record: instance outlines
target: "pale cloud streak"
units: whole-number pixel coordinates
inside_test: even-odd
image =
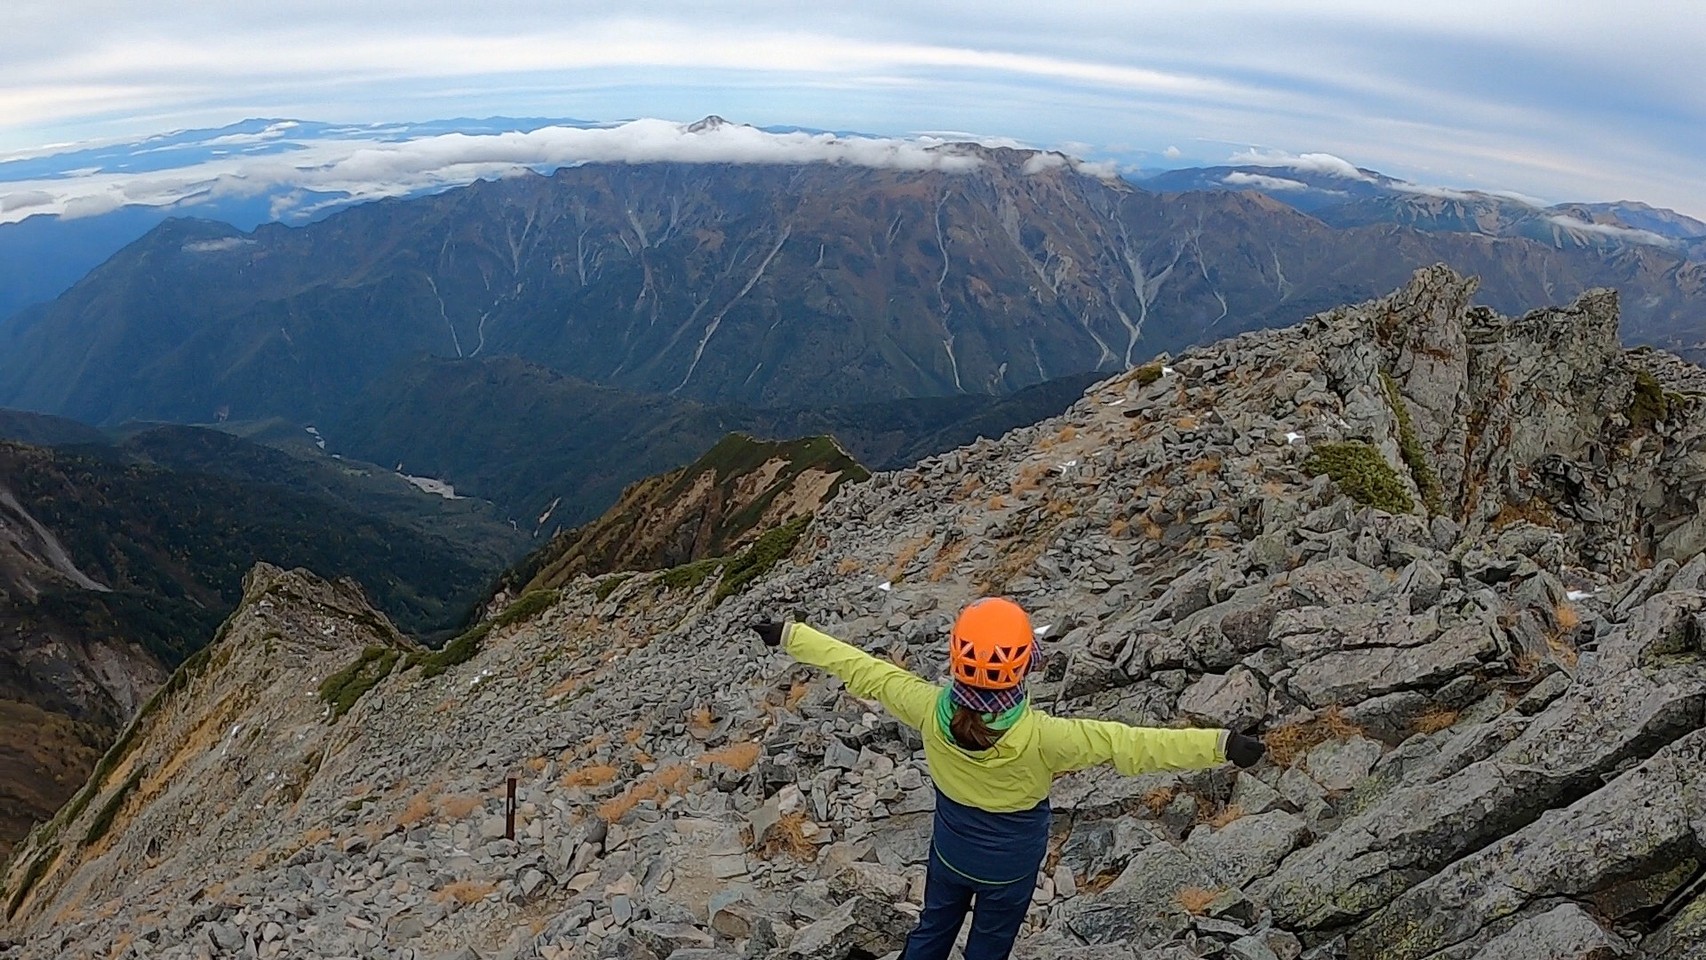
[[[1241,171],[1233,171],[1223,178],[1224,183],[1234,186],[1246,186],[1267,191],[1297,191],[1310,189],[1309,185],[1303,182],[1291,179],[1258,174],[1252,174]]]
[[[694,130],[682,123],[647,118],[615,126],[587,128],[549,126],[532,131],[476,136],[456,133],[392,142],[369,139],[331,139],[301,142],[298,149],[264,156],[229,155],[184,168],[152,173],[97,172],[82,176],[0,183],[0,224],[34,214],[54,212],[68,219],[108,212],[123,205],[170,206],[191,198],[249,197],[291,189],[296,195],[274,205],[274,216],[283,216],[308,193],[362,200],[401,196],[451,185],[583,163],[738,163],[790,165],[828,163],[879,169],[965,173],[977,169],[982,159],[958,146],[931,138],[901,139],[804,133],[772,133],[733,123]],[[1094,177],[1112,175],[1111,170],[1056,154],[1036,154]],[[245,134],[216,139],[243,140]]]

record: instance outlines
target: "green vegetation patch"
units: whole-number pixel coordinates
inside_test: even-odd
[[[493,628],[495,622],[488,620],[477,625],[457,636],[439,650],[430,652],[418,652],[411,654],[408,665],[412,667],[418,666],[423,677],[430,678],[441,675],[452,667],[465,663],[477,654],[485,638]]]
[[[718,602],[745,589],[749,584],[768,571],[781,559],[791,553],[800,540],[813,518],[809,515],[801,515],[783,526],[767,532],[729,562],[712,602]]]
[[[501,628],[528,621],[558,602],[560,598],[560,592],[553,589],[539,589],[525,592],[494,618],[494,626]]]
[[[1398,421],[1401,454],[1429,512],[1439,513],[1442,503],[1442,488],[1437,473],[1429,462],[1416,433],[1412,419],[1395,380],[1383,370],[1380,377],[1388,399]]]
[[[1658,423],[1666,420],[1669,414],[1670,401],[1665,392],[1651,373],[1642,370],[1635,372],[1635,385],[1627,415],[1633,429],[1637,431],[1650,431]]]
[[[1148,386],[1152,384],[1162,376],[1163,370],[1162,364],[1156,362],[1137,367],[1133,373],[1133,379],[1141,386]]]
[[[117,788],[97,812],[86,833],[83,841],[85,846],[92,845],[98,841],[107,833],[125,802],[140,783],[146,771],[145,767],[139,766],[125,782]]]
[[[350,710],[358,700],[390,674],[401,655],[400,651],[394,648],[376,645],[366,646],[358,659],[324,680],[319,687],[319,697],[332,708],[331,720],[335,721]]]
[[[530,620],[560,600],[560,592],[553,589],[529,591],[513,602],[495,617],[477,624],[458,635],[436,651],[417,651],[410,654],[406,662],[408,668],[419,667],[423,677],[430,678],[439,676],[451,668],[471,660],[479,651],[485,639],[493,629],[510,626]]]
[[[30,864],[22,878],[19,886],[12,894],[8,901],[6,916],[9,921],[38,881],[57,856],[57,848],[50,846],[39,853]]]
[[[607,600],[612,593],[632,577],[633,573],[619,573],[602,578],[594,587],[594,594],[599,603]]]
[[[1318,445],[1304,463],[1304,469],[1312,476],[1327,475],[1353,500],[1394,514],[1411,512],[1414,504],[1400,476],[1374,447],[1366,443],[1353,441]]]
[[[723,567],[726,562],[725,558],[718,557],[704,559],[677,566],[665,571],[659,578],[659,582],[668,590],[691,590],[696,589]]]

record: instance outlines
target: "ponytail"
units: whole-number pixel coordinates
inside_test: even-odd
[[[991,728],[979,712],[958,704],[954,704],[954,711],[949,724],[949,731],[959,747],[972,751],[982,751],[993,748],[1001,737],[1003,732]]]

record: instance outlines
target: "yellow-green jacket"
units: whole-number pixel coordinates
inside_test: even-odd
[[[1205,768],[1225,762],[1226,731],[1210,729],[1168,729],[1135,727],[1116,722],[1058,718],[1031,708],[987,751],[969,752],[959,747],[935,720],[937,700],[943,689],[887,661],[871,656],[805,624],[788,624],[782,647],[797,660],[823,668],[841,679],[856,697],[879,700],[896,718],[921,732],[930,773],[938,789],[952,801],[997,814],[1028,810],[1045,800],[1056,775],[1101,764],[1111,764],[1122,774],[1132,775],[1150,771]]]

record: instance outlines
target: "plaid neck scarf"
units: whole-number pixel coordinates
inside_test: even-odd
[[[951,686],[943,688],[937,702],[937,718],[941,729],[945,732],[951,731],[951,723],[956,706],[966,706],[981,713],[985,724],[995,731],[1004,731],[1012,727],[1025,712],[1028,701],[1021,688],[1003,691],[987,691],[969,687],[955,681]],[[962,689],[977,696],[1000,695],[1003,702],[1014,697],[1011,706],[996,710],[983,710],[980,706],[962,703],[959,696]]]

